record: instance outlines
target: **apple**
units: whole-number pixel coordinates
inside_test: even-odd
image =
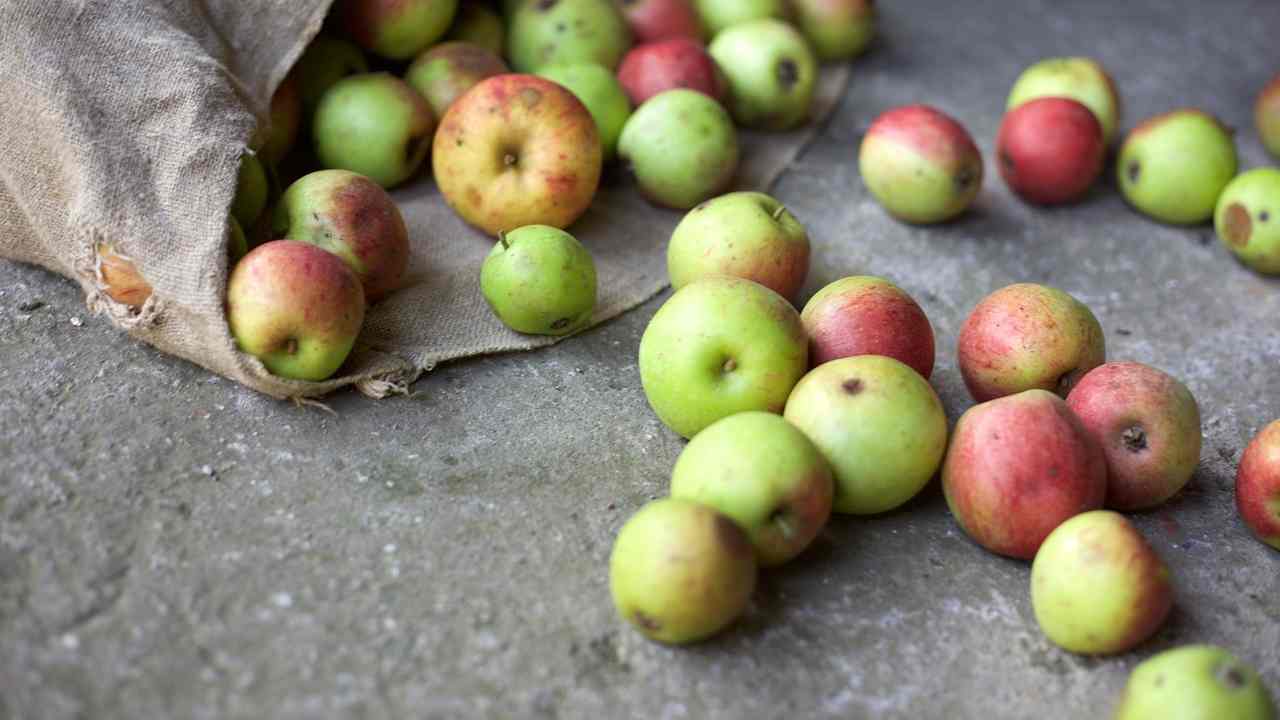
[[[1114,81],[1100,63],[1089,57],[1055,57],[1038,61],[1023,71],[1014,83],[1006,102],[1006,110],[1012,110],[1029,101],[1045,97],[1061,97],[1075,100],[1086,106],[1094,113],[1102,128],[1105,144],[1109,145],[1115,137],[1119,127],[1121,104]]]
[[[407,60],[439,40],[449,28],[458,9],[458,0],[340,0],[333,11],[340,28],[363,48],[390,60]]]
[[[739,413],[718,420],[693,437],[677,459],[671,481],[670,497],[701,503],[724,514],[744,529],[753,544],[760,567],[775,567],[795,557],[809,545],[825,525],[832,507],[833,483],[830,467],[808,437],[777,414],[756,411]]]
[[[116,250],[112,245],[103,243],[97,246],[97,261],[96,274],[104,293],[114,301],[135,308],[140,308],[152,294],[153,290],[150,284],[143,278],[130,258]]]
[[[723,104],[728,92],[727,78],[700,43],[686,38],[674,38],[668,40],[641,45],[634,48],[625,56],[618,70],[618,78],[631,101],[637,106],[665,91],[678,88],[686,88],[702,92]]]
[[[1254,110],[1254,118],[1257,131],[1262,143],[1273,156],[1280,157],[1280,74],[1277,74],[1264,88],[1257,98]]]
[[[276,240],[264,244],[249,252],[232,270],[226,289],[226,312],[229,329],[240,350],[256,357],[275,375],[293,379],[317,381],[330,377],[343,363],[354,345],[364,319],[365,299],[359,279],[339,257],[312,244],[290,240]]]
[[[1047,536],[1064,521],[1083,512],[1102,508],[1106,492],[1106,460],[1097,442],[1061,398],[1044,390],[1034,389],[975,405],[963,414],[955,427],[942,469],[942,482],[947,504],[960,527],[980,545],[997,554],[1031,560]]]
[[[1280,170],[1269,167],[1252,169],[1239,175],[1226,186],[1216,203],[1215,226],[1219,239],[1238,259],[1257,272],[1269,274],[1280,274]]]
[[[360,280],[367,300],[371,303],[377,302],[400,285],[408,264],[410,251],[406,226],[398,207],[383,188],[368,178],[347,170],[323,170],[311,173],[297,180],[284,192],[275,210],[272,227],[272,236],[311,243],[337,255],[349,266]]]
[[[425,97],[435,117],[442,117],[455,100],[484,79],[509,72],[507,66],[498,55],[480,46],[461,42],[446,42],[432,47],[417,57],[406,72],[405,81]]]
[[[974,201],[981,187],[983,175],[982,157],[968,132],[958,122],[930,106],[914,105],[896,108],[881,114],[870,126],[861,144],[859,154],[859,170],[866,188],[891,215],[906,222],[924,224],[941,222],[959,215]]]
[[[1240,516],[1250,528],[1262,541],[1275,548],[1280,550],[1280,419],[1265,427],[1247,446],[1239,466],[1236,481],[1236,501]]]
[[[717,34],[707,50],[727,77],[729,89],[729,106],[735,120],[744,127],[767,130],[788,130],[808,120],[817,79],[818,63],[803,36],[792,26],[780,20],[769,18],[737,24]]]
[[[801,320],[810,339],[809,353],[811,365],[815,367],[839,358],[863,355],[880,355],[893,358],[907,365],[927,380],[931,375],[935,359],[934,333],[928,318],[912,297],[887,279],[871,276],[852,276],[835,281],[824,287],[810,299],[801,312]]]
[[[253,153],[247,153],[241,156],[236,192],[232,202],[231,213],[240,224],[251,227],[268,204],[269,185],[266,173],[260,160]]]
[[[523,73],[535,72],[549,65],[594,63],[613,71],[631,44],[630,32],[624,19],[612,0],[527,0],[517,4],[510,19],[507,40],[508,57],[516,70]]]
[[[317,157],[325,168],[349,170],[366,176],[385,188],[393,187],[410,178],[421,166],[430,147],[435,118],[426,99],[404,81],[386,72],[350,76],[339,81],[325,94],[316,110],[312,131]]]
[[[228,218],[228,259],[233,266],[249,252],[249,247],[247,238],[240,224],[233,215]]]
[[[1160,653],[1138,664],[1131,673],[1113,720],[1197,720],[1201,719],[1242,720],[1276,720],[1276,706],[1255,670],[1222,648],[1208,645],[1188,645]]]
[[[975,400],[981,402],[1035,388],[1055,391],[1064,397],[1086,373],[1105,362],[1105,340],[1101,326],[1089,308],[1064,291],[1039,284],[1019,283],[995,291],[979,302],[962,325],[958,338],[957,361],[966,386]]]
[[[739,143],[732,119],[721,105],[704,94],[693,90],[677,89],[667,91],[652,98],[638,108],[627,122],[619,139],[618,154],[628,165],[645,197],[657,204],[677,209],[688,209],[725,191],[733,181],[739,160]]]
[[[1071,517],[1051,532],[1035,554],[1031,574],[1031,600],[1037,622],[1051,641],[1069,652],[1093,655],[1127,652],[1151,636],[1165,621],[1174,603],[1169,568],[1141,534],[1123,515],[1107,510],[1094,510]]]
[[[645,504],[619,531],[610,556],[609,569],[610,590],[617,613],[650,639],[669,644],[687,644],[710,637],[732,623],[746,610],[756,584],[757,568],[754,549],[745,533],[729,518],[704,505],[680,499],[666,498]]]
[[[619,7],[637,43],[650,43],[680,37],[689,39],[700,43],[705,39],[706,33],[701,20],[690,0],[616,0]]]
[[[562,228],[569,226],[587,209],[596,191],[601,174],[603,153],[599,132],[590,112],[571,92],[558,84],[537,76],[513,74],[485,79],[452,105],[442,120],[433,145],[434,176],[441,192],[450,207],[466,221],[492,235],[527,225],[542,224]]]
[[[889,357],[867,355],[837,359],[819,366],[802,377],[787,400],[783,416],[810,438],[832,467],[835,483],[834,512],[862,515],[882,513],[902,505],[923,489],[938,469],[947,446],[947,420],[941,402],[926,380],[906,365]]]
[[[1174,224],[1196,224],[1212,218],[1220,194],[1237,172],[1237,155],[1231,132],[1211,115],[1195,109],[1180,109],[1148,119],[1131,130],[1120,149],[1117,170],[1120,188],[1125,198],[1134,208],[1155,219]]]
[[[667,251],[667,264],[672,287],[677,290],[698,279],[715,274],[731,275],[754,281],[789,299],[798,293],[807,276],[810,252],[808,236],[803,225],[775,198],[760,192],[734,192],[702,203],[686,214],[671,236]]]
[[[297,81],[304,117],[311,118],[325,92],[344,77],[369,72],[368,64],[358,46],[344,39],[320,34],[310,43],[291,71]]]
[[[271,99],[269,113],[269,125],[261,141],[261,146],[258,151],[259,159],[269,165],[277,165],[292,149],[296,141],[302,119],[302,111],[301,98],[296,79],[293,75],[287,75],[276,90]]]
[[[499,239],[481,266],[480,283],[482,293],[493,312],[510,328],[522,334],[563,335],[582,329],[590,322],[596,301],[597,277],[592,257],[576,238],[560,229],[544,225],[530,225],[499,235]]]
[[[1190,480],[1199,461],[1202,438],[1199,409],[1194,397],[1182,382],[1155,368],[1135,362],[1105,363],[1085,374],[1067,396],[1067,403],[1103,449],[1108,465],[1107,507],[1123,510],[1135,510],[1153,507],[1171,498]]]
[[[1000,172],[1008,186],[1027,201],[1045,205],[1069,203],[1082,198],[1101,172],[1106,151],[1102,128],[1094,114],[1081,103],[1065,98],[1047,97],[1029,101],[1008,112],[1001,123],[996,140]]]
[[[618,143],[622,130],[631,114],[632,106],[623,88],[613,74],[601,66],[592,64],[560,65],[544,68],[538,74],[567,88],[585,105],[595,121],[601,138],[604,161],[608,162],[616,157]]]
[[[821,61],[847,60],[860,55],[875,37],[876,11],[874,0],[793,0],[792,5],[795,12],[797,25],[806,37]]]
[[[717,420],[735,413],[756,410],[781,413],[789,395],[807,367],[806,339],[797,312],[783,297],[759,284],[730,276],[712,276],[689,284],[674,293],[657,311],[644,331],[639,347],[639,372],[647,400],[660,419],[675,432],[689,439]]]
[[[785,19],[788,15],[786,0],[693,0],[693,4],[706,28],[713,37],[729,27],[757,19],[772,18]]]
[[[505,26],[502,18],[481,0],[463,0],[460,4],[452,26],[445,37],[445,41],[464,42],[479,46],[500,57],[505,49]]]

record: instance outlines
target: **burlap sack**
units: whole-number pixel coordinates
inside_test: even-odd
[[[412,257],[407,286],[370,310],[359,343],[337,377],[319,384],[273,377],[255,358],[238,352],[224,319],[226,217],[234,192],[239,160],[260,122],[266,121],[269,98],[320,26],[332,0],[2,0],[0,14],[0,257],[37,264],[80,282],[89,305],[140,340],[265,393],[281,398],[317,396],[353,383],[372,396],[392,394],[441,361],[484,353],[540,347],[556,340],[513,334],[492,317],[478,290],[478,268],[492,241],[449,212],[429,178],[394,192],[410,230]],[[617,171],[605,183],[590,212],[571,229],[596,258],[600,289],[596,322],[607,320],[653,296],[666,284],[664,245],[681,214],[650,207]],[[815,124],[788,134],[744,134],[740,187],[767,189],[812,135]],[[155,291],[139,312],[114,302],[102,293],[96,262],[98,243],[108,243],[132,260]],[[825,117],[846,85],[847,69],[825,70],[814,117]]]

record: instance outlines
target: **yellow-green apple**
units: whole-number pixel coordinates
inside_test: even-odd
[[[1265,147],[1273,156],[1280,157],[1280,74],[1277,74],[1264,88],[1256,100],[1254,111],[1254,118],[1257,131]]]
[[[463,0],[459,7],[453,23],[445,38],[449,41],[465,42],[481,46],[500,57],[505,50],[505,26],[501,17],[482,0]]]
[[[1138,664],[1131,673],[1113,720],[1276,720],[1276,706],[1255,670],[1224,649],[1208,645],[1188,645],[1160,653]]]
[[[996,142],[1000,173],[1009,187],[1027,201],[1044,205],[1069,203],[1082,198],[1101,172],[1106,151],[1102,129],[1094,114],[1083,104],[1067,98],[1047,97],[1029,101],[1006,113],[999,128]]]
[[[884,356],[866,355],[837,359],[819,366],[803,377],[786,402],[784,417],[807,435],[831,465],[835,481],[834,512],[863,515],[886,512],[910,500],[930,481],[941,463],[947,444],[947,421],[940,400],[926,380],[905,364]]]
[[[1100,446],[1061,398],[1044,390],[1033,389],[976,405],[963,414],[955,427],[942,469],[942,482],[947,504],[960,527],[979,544],[992,552],[1022,559],[1032,559],[1046,537],[1062,522],[1083,512],[1102,508],[1106,492],[1106,462]]]
[[[1085,374],[1067,396],[1067,403],[1102,448],[1107,459],[1108,473],[1106,506],[1120,510],[1134,510],[1152,507],[1172,498],[1190,480],[1199,461],[1202,437],[1198,406],[1193,396],[1183,383],[1158,369],[1136,362],[1115,362],[1102,365]]]
[[[597,286],[596,270],[591,255],[576,238],[560,229],[544,225],[530,225],[499,235],[499,239],[481,266],[480,281],[481,292],[494,313],[511,329],[527,334],[562,335],[574,332],[589,323],[595,306]]]
[[[732,183],[739,161],[739,144],[733,121],[721,105],[703,93],[686,89],[676,89],[664,92],[648,100],[635,111],[624,127],[618,146],[619,156],[628,163],[642,194],[653,203],[677,209],[687,209],[722,192]]]
[[[952,118],[928,105],[914,105],[896,108],[883,113],[872,123],[862,141],[859,153],[859,170],[866,188],[891,215],[906,222],[924,224],[941,222],[953,218],[969,207],[981,188],[983,173],[982,157],[967,130]]]
[[[269,185],[266,173],[260,160],[253,153],[245,153],[241,158],[236,191],[231,208],[231,214],[242,225],[251,227],[268,204]]]
[[[136,308],[141,307],[152,294],[153,288],[142,276],[131,259],[118,251],[109,244],[100,244],[97,248],[97,275],[103,287],[103,292],[116,302]]]
[[[530,73],[550,65],[594,63],[613,71],[631,44],[630,32],[624,19],[612,0],[522,0],[516,6],[509,20],[507,40],[508,57],[516,71]]]
[[[453,104],[443,119],[432,146],[435,179],[448,205],[466,221],[492,235],[526,225],[543,224],[561,228],[569,226],[587,209],[596,191],[601,174],[603,153],[598,128],[588,109],[570,91],[556,83],[533,75],[510,74],[492,77],[480,83]]]
[[[876,11],[874,0],[793,0],[792,4],[797,24],[808,40],[821,61],[830,61],[850,59],[862,53],[874,37],[876,21]]]
[[[788,8],[785,0],[693,0],[693,4],[706,28],[713,37],[729,27],[754,20],[768,18],[784,19],[788,17]]]
[[[1174,224],[1196,224],[1212,218],[1219,196],[1236,173],[1238,164],[1232,133],[1214,117],[1198,109],[1180,109],[1150,118],[1130,131],[1119,151],[1117,174],[1122,195],[1134,208],[1155,219]]]
[[[1172,608],[1173,594],[1169,568],[1142,535],[1123,515],[1107,510],[1094,510],[1069,518],[1049,534],[1034,557],[1031,574],[1031,601],[1039,627],[1051,641],[1069,652],[1092,655],[1127,652],[1151,636],[1164,622]]]
[[[398,207],[383,188],[368,178],[347,170],[324,170],[311,173],[295,181],[283,194],[274,212],[272,232],[273,236],[311,243],[337,255],[353,270],[361,282],[367,302],[377,302],[400,285],[410,259],[407,228]]]
[[[261,139],[261,146],[258,152],[260,159],[269,165],[277,165],[292,150],[297,138],[302,119],[302,111],[301,98],[296,79],[293,75],[287,75],[278,87],[271,99],[269,113],[269,124],[265,134]]]
[[[543,68],[538,74],[567,88],[585,105],[595,121],[600,135],[605,162],[614,159],[622,130],[631,114],[632,106],[617,78],[610,72],[601,66],[593,64],[577,64],[573,65],[559,65]]]
[[[305,120],[311,118],[325,92],[340,80],[348,76],[369,72],[368,64],[359,47],[344,39],[323,34],[316,37],[308,46],[291,71],[297,82]]]
[[[407,60],[440,39],[449,28],[457,11],[459,0],[340,0],[333,12],[339,27],[359,45],[369,51],[391,60]]]
[[[461,42],[445,42],[430,48],[415,59],[406,72],[405,80],[425,97],[435,117],[441,118],[454,101],[484,79],[509,72],[507,66],[498,55],[480,46]]]
[[[789,395],[807,367],[806,339],[797,312],[783,297],[759,284],[730,276],[713,276],[693,282],[674,293],[654,315],[643,334],[639,348],[639,373],[648,402],[662,421],[675,432],[689,439],[716,420],[736,413],[753,410],[781,413]]]
[[[617,613],[650,639],[669,644],[687,644],[710,637],[733,622],[745,611],[756,583],[757,567],[753,546],[745,533],[728,517],[702,504],[666,497],[646,504],[620,529],[611,553],[609,573],[611,594]]]
[[[615,0],[619,7],[637,43],[649,43],[679,37],[701,42],[706,38],[706,31],[698,14],[690,0]]]
[[[671,89],[686,88],[703,92],[719,102],[724,102],[728,91],[727,79],[714,60],[700,43],[686,38],[674,38],[668,40],[638,45],[625,56],[618,70],[618,78],[631,101],[638,106],[657,94]]]
[[[880,355],[893,358],[909,366],[927,380],[930,376],[935,362],[934,334],[928,318],[912,297],[887,279],[871,276],[852,276],[835,281],[824,287],[810,299],[801,312],[801,319],[810,340],[810,364],[815,367],[839,358],[863,355]]]
[[[1105,340],[1101,326],[1089,308],[1067,293],[1055,288],[1031,283],[1018,283],[995,291],[979,302],[962,326],[958,338],[957,361],[966,385],[974,399],[981,402],[1035,388],[1054,391],[1064,397],[1086,373],[1105,362]]]
[[[1006,110],[1011,110],[1031,100],[1046,97],[1061,97],[1076,100],[1090,109],[1102,126],[1105,143],[1109,145],[1118,132],[1121,110],[1121,102],[1113,79],[1100,63],[1089,57],[1053,57],[1036,62],[1023,71],[1014,83],[1006,102]]]
[[[809,268],[810,246],[804,226],[776,199],[764,193],[747,191],[727,194],[702,203],[686,214],[671,236],[667,252],[667,266],[672,287],[677,290],[698,279],[717,274],[730,275],[754,281],[789,299],[794,298],[804,283]]]
[[[401,79],[387,73],[370,73],[350,76],[339,81],[321,99],[313,119],[312,134],[317,156],[324,167],[349,170],[366,176],[386,189],[406,181],[419,169],[426,157],[436,125],[430,105],[424,97]]]
[[[1262,541],[1280,550],[1280,419],[1265,427],[1247,446],[1238,469],[1236,481],[1236,499],[1238,512],[1246,524]]]
[[[226,314],[230,331],[240,350],[256,357],[275,375],[293,379],[317,381],[328,378],[342,365],[355,343],[364,318],[365,297],[359,280],[346,263],[335,255],[312,244],[290,240],[275,240],[256,247],[235,266],[228,281],[226,293]]]
[[[767,130],[787,130],[799,125],[809,118],[818,72],[818,63],[806,40],[793,26],[780,20],[770,18],[751,21],[732,26],[716,35],[707,50],[727,77],[729,106],[735,120],[744,127]]]
[[[1280,169],[1265,167],[1253,169],[1239,175],[1228,184],[1218,199],[1215,212],[1215,226],[1219,239],[1239,260],[1259,273],[1280,274]]]
[[[802,552],[820,532],[832,511],[833,481],[830,466],[810,440],[799,430],[777,414],[755,411],[735,414],[715,422],[693,437],[677,459],[671,481],[670,496],[710,506],[736,522],[752,541],[760,567],[778,566]]]

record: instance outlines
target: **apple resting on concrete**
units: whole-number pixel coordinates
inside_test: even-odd
[[[317,156],[324,167],[349,170],[366,176],[385,188],[393,187],[410,178],[421,166],[430,147],[435,118],[425,98],[401,79],[386,73],[372,73],[347,77],[335,84],[323,97],[314,116],[312,133]]]
[[[136,308],[140,308],[154,291],[141,275],[130,258],[118,252],[109,244],[101,244],[97,247],[98,261],[97,274],[106,295],[116,302]]]
[[[974,399],[981,402],[1035,388],[1053,391],[1065,397],[1084,374],[1105,362],[1105,342],[1102,328],[1089,308],[1067,293],[1052,287],[1029,283],[1019,283],[997,290],[982,300],[973,310],[961,328],[958,339],[957,361],[966,385]]]
[[[1212,116],[1196,109],[1180,109],[1148,119],[1131,131],[1120,149],[1117,170],[1120,188],[1125,198],[1134,208],[1155,219],[1174,224],[1196,224],[1212,218],[1219,195],[1237,172],[1237,154],[1231,132]]]
[[[464,220],[492,235],[527,225],[543,224],[561,228],[569,226],[587,209],[596,191],[602,168],[603,151],[597,124],[586,107],[571,92],[555,82],[537,76],[513,74],[493,77],[481,82],[452,105],[442,120],[433,145],[434,176],[446,201]]]
[[[786,0],[693,0],[693,4],[709,33],[713,38],[726,28],[754,20],[769,18],[785,19],[788,15]]]
[[[735,120],[744,127],[767,130],[788,130],[808,120],[817,79],[818,63],[806,40],[792,25],[777,19],[761,19],[732,26],[716,35],[708,50],[728,80],[730,110]]]
[[[575,237],[560,229],[544,225],[533,225],[519,228],[508,233],[500,233],[498,241],[481,266],[480,283],[482,293],[492,310],[509,327],[517,332],[546,335],[565,335],[580,329],[590,322],[596,301],[597,279],[593,258]]]
[[[637,109],[624,127],[619,142],[618,155],[627,162],[638,184],[641,193],[653,203],[677,209],[686,209],[723,192],[732,182],[739,162],[739,144],[733,121],[721,105],[704,94],[693,90],[678,89],[666,91],[652,98]]]
[[[1102,171],[1106,150],[1102,129],[1095,116],[1087,107],[1076,101],[1064,98],[1040,98],[1021,105],[1006,114],[1000,126],[996,141],[1001,175],[1010,188],[1030,202],[1048,205],[1068,203],[1083,197]]]
[[[436,118],[441,118],[455,100],[484,79],[508,72],[508,68],[499,56],[480,46],[461,42],[446,42],[432,47],[418,57],[406,71],[405,81],[426,98]]]
[[[254,154],[245,153],[241,158],[236,191],[231,208],[232,215],[242,226],[252,226],[267,205],[269,192],[268,178],[261,162]]]
[[[392,60],[408,60],[442,37],[452,23],[458,7],[458,0],[341,0],[333,12],[341,29],[365,49]]]
[[[1208,645],[1188,645],[1160,653],[1137,665],[1130,676],[1113,720],[1276,720],[1276,709],[1271,697],[1255,670],[1222,648]]]
[[[1251,441],[1243,454],[1236,478],[1236,501],[1240,516],[1255,534],[1265,543],[1280,550],[1280,419],[1270,424]]]
[[[1218,200],[1215,212],[1215,225],[1219,239],[1237,258],[1255,271],[1267,274],[1280,274],[1280,169],[1268,167],[1253,169],[1239,175],[1226,186]]]
[[[710,275],[730,275],[754,281],[789,299],[794,298],[803,284],[808,272],[810,251],[808,236],[803,226],[782,204],[767,194],[756,192],[735,192],[699,204],[685,216],[672,234],[667,251],[667,264],[672,287],[677,290],[691,282]]]
[[[302,119],[302,105],[296,79],[293,75],[288,75],[278,87],[271,100],[269,114],[269,127],[258,152],[260,158],[265,164],[276,165],[292,150],[297,138]]]
[[[496,13],[482,0],[463,0],[459,7],[452,26],[446,35],[445,40],[449,41],[470,43],[484,48],[499,57],[505,50],[505,27],[502,18]]]
[[[1094,655],[1127,652],[1151,636],[1165,621],[1173,605],[1173,593],[1168,567],[1137,529],[1123,516],[1110,510],[1094,510],[1068,519],[1049,534],[1034,557],[1031,576],[1031,600],[1038,624],[1052,642],[1073,653]]]
[[[702,92],[723,103],[728,92],[727,80],[717,63],[698,42],[683,37],[637,46],[625,56],[618,70],[618,78],[631,101],[637,106],[665,91],[678,88],[686,88]]]
[[[295,181],[283,194],[275,210],[272,230],[273,236],[312,243],[340,257],[361,280],[366,299],[371,303],[377,302],[399,286],[408,265],[409,249],[407,229],[399,209],[384,189],[366,177],[346,170],[324,170],[311,173]]]
[[[922,224],[942,222],[962,213],[976,197],[981,187],[983,175],[982,157],[968,132],[952,118],[929,106],[915,105],[896,108],[883,113],[870,126],[861,144],[859,155],[859,170],[866,188],[890,214],[903,221]]]
[[[518,4],[510,18],[507,40],[508,57],[517,72],[530,73],[551,65],[595,63],[613,71],[631,44],[630,32],[624,19],[612,0],[529,0]]]
[[[792,5],[795,11],[797,24],[814,49],[817,56],[821,61],[845,60],[855,57],[863,52],[874,37],[876,16],[874,0],[793,0]]]
[[[880,355],[893,358],[909,366],[927,380],[931,374],[935,359],[934,333],[928,318],[911,296],[886,279],[872,276],[853,276],[838,280],[825,286],[808,301],[800,316],[810,339],[810,363],[814,367],[839,358],[863,355]]]
[[[1087,373],[1069,393],[1067,403],[1104,450],[1108,464],[1107,507],[1122,510],[1135,510],[1153,507],[1171,498],[1190,480],[1199,461],[1202,438],[1199,410],[1194,397],[1182,382],[1155,368],[1134,362],[1105,363]]]
[[[833,511],[843,513],[863,515],[886,512],[910,500],[930,481],[942,461],[947,444],[947,421],[939,398],[925,379],[903,363],[883,356],[865,355],[834,360],[815,368],[801,379],[786,402],[784,417],[806,434],[830,463],[836,483]]]
[[[1058,57],[1041,60],[1028,67],[1016,80],[1007,99],[1006,110],[1012,110],[1031,100],[1047,97],[1069,98],[1083,104],[1094,113],[1102,128],[1105,144],[1109,145],[1116,136],[1119,126],[1121,103],[1113,79],[1096,60],[1085,57]]]
[[[1280,74],[1277,74],[1265,87],[1259,95],[1255,105],[1254,119],[1258,134],[1264,145],[1273,156],[1280,157]]]
[[[782,297],[758,283],[728,276],[715,276],[696,281],[675,292],[657,311],[644,332],[639,348],[639,371],[648,402],[661,420],[675,432],[689,439],[715,421],[736,413],[754,410],[781,413],[793,388],[807,368],[806,338],[796,310]]]
[[[1034,389],[976,405],[963,414],[955,428],[942,470],[942,483],[948,506],[962,529],[984,548],[996,553],[1022,559],[1032,559],[1044,540],[1059,524],[1080,513],[1101,508],[1106,494],[1106,462],[1101,448],[1062,399],[1044,390]]]
[[[311,42],[291,71],[298,85],[300,97],[305,118],[311,118],[323,95],[340,80],[351,75],[368,73],[368,64],[359,48],[351,42],[335,37],[320,35]]]
[[[623,88],[615,76],[603,67],[593,64],[559,65],[545,68],[537,73],[569,89],[586,107],[595,121],[600,134],[605,163],[616,158],[618,142],[624,127],[631,114],[632,106]]]
[[[342,365],[354,344],[363,323],[365,298],[358,278],[340,258],[312,244],[289,240],[277,240],[263,244],[246,255],[233,269],[227,285],[226,309],[229,328],[240,350],[259,358],[271,373],[286,378],[316,381],[328,378]]]
[[[701,20],[690,0],[616,0],[628,24],[637,43],[650,43],[680,37],[696,41],[701,43],[707,36]]]
[[[704,639],[728,626],[745,611],[756,585],[757,569],[754,550],[748,537],[731,519],[706,506],[685,500],[666,498],[645,504],[619,531],[610,558],[610,590],[617,612],[647,637],[667,644],[685,644]]]
[[[671,481],[671,497],[696,502],[712,507],[736,522],[750,536],[761,568],[779,565],[795,557],[808,546],[824,526],[831,512],[833,489],[832,473],[825,459],[804,434],[777,414],[756,411],[740,413],[721,419],[695,435],[677,459]]]

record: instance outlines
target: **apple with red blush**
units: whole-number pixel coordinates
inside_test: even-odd
[[[637,43],[648,43],[675,38],[686,38],[700,43],[706,38],[706,32],[701,19],[690,0],[616,0],[619,7]]]
[[[727,80],[715,61],[700,43],[683,37],[636,46],[625,56],[618,70],[618,79],[634,105],[638,106],[650,98],[670,89],[685,88],[699,91],[722,103],[728,90]]]
[[[930,377],[935,361],[935,346],[933,329],[925,313],[910,295],[887,279],[870,276],[853,276],[840,279],[825,286],[808,301],[800,316],[810,339],[810,361],[813,368],[835,359],[860,355],[883,355],[903,362],[926,379]]]
[[[1252,531],[1265,543],[1280,551],[1280,419],[1265,427],[1247,446],[1238,469],[1236,484],[1236,498],[1239,514]]]
[[[1046,205],[1065,204],[1081,199],[1101,173],[1106,153],[1106,144],[1102,126],[1089,108],[1074,100],[1057,97],[1047,97],[1030,101],[1008,112],[1002,122],[996,139],[999,170],[1007,185],[1028,202]]]

